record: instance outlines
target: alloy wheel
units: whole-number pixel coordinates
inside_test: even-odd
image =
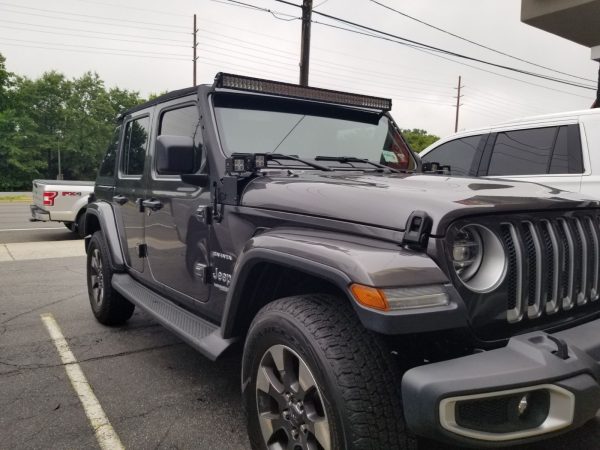
[[[92,296],[97,305],[101,305],[103,298],[104,290],[103,269],[101,257],[99,249],[94,248],[90,260],[90,284],[92,292]]]
[[[331,438],[329,421],[326,414],[322,395],[315,379],[305,361],[293,350],[287,346],[278,344],[271,347],[265,352],[259,364],[256,385],[256,393],[258,416],[263,438],[268,449],[275,450],[283,449],[296,450],[331,450]]]

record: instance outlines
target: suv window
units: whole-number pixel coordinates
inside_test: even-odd
[[[140,176],[143,172],[149,133],[149,117],[148,116],[130,121],[126,125],[122,159],[122,174],[132,176]]]
[[[498,133],[489,165],[488,175],[530,175],[547,174],[557,134],[557,127],[542,128],[521,130]]]
[[[278,153],[297,156],[301,158],[315,158],[319,156],[334,157],[357,157],[398,169],[415,169],[415,162],[401,135],[391,121],[384,115],[379,117],[369,112],[339,108],[316,110],[312,104],[308,106],[287,101],[283,103],[278,100],[234,98],[222,96],[215,98],[215,111],[219,133],[226,154],[239,153]]]
[[[201,167],[203,161],[202,140],[202,135],[200,127],[200,119],[198,109],[196,105],[190,105],[184,107],[165,111],[161,116],[159,127],[159,135],[166,135],[189,136],[194,140],[195,151],[194,166],[194,173]]]
[[[569,173],[569,151],[567,131],[567,127],[561,127],[557,136],[549,172],[551,174],[564,174]]]
[[[484,135],[477,135],[454,140],[441,145],[421,158],[425,162],[436,162],[442,165],[446,165],[450,166],[452,175],[457,175],[461,176],[468,175],[473,163],[474,158],[476,154],[479,143]]]
[[[106,153],[100,167],[98,175],[102,177],[113,177],[115,170],[116,156],[118,148],[121,127],[117,126],[112,136]]]

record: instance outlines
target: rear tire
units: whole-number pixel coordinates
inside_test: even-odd
[[[84,209],[83,213],[82,211],[77,218],[77,222],[76,231],[79,237],[83,239],[86,236],[85,231],[85,223],[86,213]]]
[[[242,367],[242,388],[244,405],[248,421],[248,432],[253,449],[280,448],[303,449],[307,448],[338,449],[415,449],[417,441],[406,432],[401,399],[400,379],[402,375],[385,344],[380,337],[364,328],[349,305],[336,297],[315,294],[285,298],[270,303],[259,312],[252,323],[245,343]]]
[[[111,281],[113,273],[111,268],[108,250],[101,231],[98,231],[93,234],[88,247],[87,256],[87,277],[88,293],[91,307],[94,315],[99,322],[105,325],[118,325],[127,321],[133,314],[135,306],[112,288]]]

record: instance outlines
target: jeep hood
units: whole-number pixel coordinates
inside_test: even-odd
[[[417,209],[426,212],[433,220],[432,235],[443,235],[449,223],[461,217],[471,215],[549,210],[600,207],[600,201],[582,195],[563,191],[539,184],[503,180],[416,174],[385,174],[352,172],[318,173],[305,173],[282,176],[270,174],[256,178],[248,184],[242,195],[241,205],[251,207],[302,214],[363,224],[403,231],[409,215]]]

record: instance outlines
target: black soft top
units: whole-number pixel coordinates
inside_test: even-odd
[[[119,114],[118,118],[120,119],[130,114],[161,103],[171,100],[187,96],[193,94],[197,93],[198,87],[191,86],[193,87],[189,87],[169,92],[162,95],[153,99],[123,111]]]

